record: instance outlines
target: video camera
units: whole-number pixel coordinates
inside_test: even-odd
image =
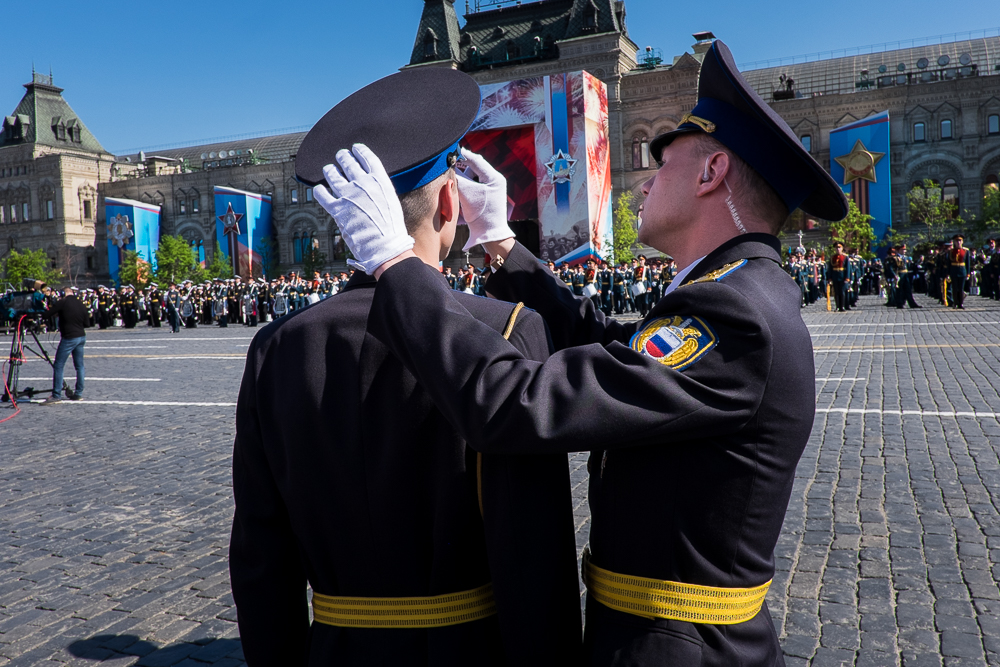
[[[9,292],[0,296],[0,312],[4,313],[9,320],[13,320],[22,316],[40,315],[46,311],[46,303],[45,298],[41,291],[46,285],[43,281],[27,278],[22,281],[23,290]]]

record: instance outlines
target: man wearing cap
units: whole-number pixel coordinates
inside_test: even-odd
[[[340,293],[264,328],[251,343],[237,407],[234,464],[235,513],[230,554],[231,578],[247,665],[552,665],[580,663],[581,625],[574,528],[567,461],[562,453],[531,456],[479,455],[467,446],[415,378],[365,327],[376,281],[370,256]],[[366,87],[333,108],[305,138],[296,156],[296,177],[312,185],[323,181],[323,167],[362,140],[380,146],[392,177],[374,200],[358,189],[338,193],[365,207],[390,204],[402,227],[397,244],[380,247],[387,258],[409,249],[433,270],[436,287],[477,324],[493,330],[512,354],[541,361],[550,353],[542,318],[521,306],[452,291],[436,267],[452,247],[460,205],[455,165],[459,141],[473,122],[480,104],[479,86],[465,73],[431,68],[400,72]],[[460,206],[470,225],[493,213],[494,189],[474,184]],[[381,162],[368,150],[355,148],[357,157],[385,173]],[[307,580],[313,590],[314,623],[309,628],[305,594]],[[364,253],[382,241],[355,237],[353,251]],[[406,114],[388,108],[378,100],[406,100]],[[468,247],[491,239],[475,233]]]
[[[847,299],[848,272],[850,268],[848,262],[848,257],[843,251],[843,244],[839,242],[834,244],[834,251],[830,258],[828,266],[831,285],[834,295],[837,312],[843,312],[850,309]]]
[[[378,199],[379,195],[364,179],[385,183],[386,173],[348,163],[345,176],[327,171],[335,199],[325,203],[357,257],[369,258],[378,282],[368,320],[368,329],[411,369],[468,441],[485,452],[521,453],[590,450],[591,551],[583,569],[588,591],[585,647],[592,665],[781,665],[782,654],[764,597],[774,573],[774,551],[793,484],[796,465],[809,437],[816,407],[811,337],[800,315],[800,291],[782,269],[777,232],[793,209],[833,221],[847,215],[845,194],[804,149],[793,132],[742,79],[727,47],[717,40],[703,57],[697,105],[676,130],[656,138],[649,148],[662,166],[641,188],[646,196],[639,241],[673,256],[682,270],[643,322],[625,324],[609,319],[559,284],[512,235],[484,244],[492,260],[488,291],[499,299],[521,299],[547,319],[557,351],[543,363],[526,359],[462,310],[429,269],[407,252],[397,252],[399,223],[382,214],[367,215],[341,194],[359,186]],[[504,180],[484,160],[470,158],[485,185]],[[503,220],[496,214],[469,226],[476,237],[481,223],[491,239]],[[360,242],[379,237],[387,252],[374,252]]]
[[[971,258],[968,250],[963,247],[964,237],[959,234],[952,236],[952,247],[949,251],[949,277],[952,285],[954,300],[952,307],[959,309],[964,309],[965,291],[965,284],[969,274]]]

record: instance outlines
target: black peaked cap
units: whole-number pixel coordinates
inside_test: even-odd
[[[737,68],[729,48],[721,40],[716,40],[704,56],[699,78],[698,101],[694,109],[684,117],[677,129],[655,137],[650,146],[651,154],[658,159],[663,148],[678,136],[693,132],[704,132],[726,146],[758,172],[774,189],[783,200],[790,212],[800,207],[807,214],[833,221],[844,219],[848,210],[846,197],[836,182],[806,150],[787,124],[745,81]]]
[[[310,185],[324,184],[323,167],[335,163],[336,153],[357,143],[365,144],[379,157],[399,194],[421,187],[443,173],[448,167],[447,155],[457,150],[457,143],[469,130],[479,111],[481,96],[478,84],[466,73],[444,68],[420,68],[404,70],[374,82],[357,91],[339,103],[323,116],[309,132],[298,149],[295,164],[296,179]]]

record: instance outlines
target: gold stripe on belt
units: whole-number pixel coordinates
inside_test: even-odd
[[[314,592],[312,601],[314,620],[323,624],[342,627],[385,628],[423,628],[449,626],[478,620],[497,614],[491,583],[475,589],[452,594],[424,597],[375,598],[328,596]]]
[[[752,619],[761,609],[771,581],[753,588],[725,588],[689,584],[618,574],[601,568],[591,563],[589,549],[584,552],[583,577],[589,594],[597,601],[612,609],[646,618],[684,621],[695,623],[725,625],[741,623]]]

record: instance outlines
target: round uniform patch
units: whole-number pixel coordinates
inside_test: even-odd
[[[682,370],[701,358],[717,344],[717,336],[707,323],[696,317],[673,316],[653,320],[631,338],[630,347],[637,352],[653,359],[676,370]]]

